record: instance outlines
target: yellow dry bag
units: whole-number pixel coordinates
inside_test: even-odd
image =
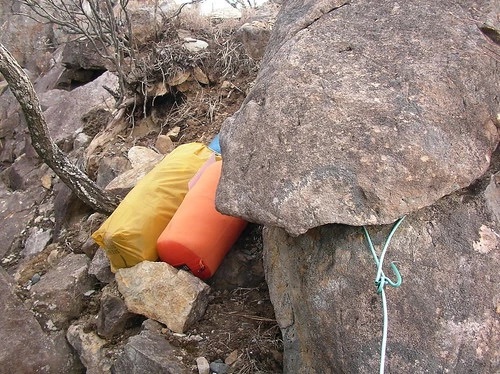
[[[188,190],[188,182],[213,153],[209,148],[200,143],[189,143],[178,147],[169,154],[144,177],[127,195],[116,209],[108,218],[97,231],[92,234],[92,238],[105,250],[110,261],[112,270],[115,271],[120,268],[131,267],[144,260],[157,261],[156,241],[165,228],[183,200]]]

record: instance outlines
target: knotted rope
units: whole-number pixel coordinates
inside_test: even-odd
[[[384,374],[387,338],[388,322],[388,317],[387,304],[385,292],[385,286],[389,285],[396,288],[402,284],[402,277],[397,267],[394,262],[391,262],[391,268],[396,277],[396,283],[384,274],[382,267],[386,252],[393,236],[405,217],[403,215],[394,225],[384,245],[379,259],[377,255],[373,244],[367,229],[363,225],[363,230],[373,257],[377,267],[377,274],[375,279],[375,283],[377,288],[377,293],[381,294],[383,313],[383,332],[381,348],[380,374]]]

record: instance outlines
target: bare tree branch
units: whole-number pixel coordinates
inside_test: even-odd
[[[108,195],[101,189],[84,173],[72,163],[68,159],[52,140],[39,101],[32,84],[25,72],[5,47],[0,42],[0,71],[9,85],[11,91],[19,102],[27,122],[33,146],[40,157],[81,200],[96,211],[111,213],[118,204],[117,198]]]

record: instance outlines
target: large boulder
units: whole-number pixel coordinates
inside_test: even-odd
[[[254,222],[281,227],[295,236],[317,226],[330,223],[357,225],[391,223],[402,215],[430,205],[443,196],[468,185],[484,173],[490,162],[490,156],[498,141],[498,131],[494,123],[498,109],[497,96],[500,83],[495,57],[500,48],[479,30],[494,4],[491,0],[479,1],[469,8],[450,0],[409,2],[378,1],[292,0],[284,3],[268,46],[256,83],[239,111],[224,123],[221,135],[221,146],[225,161],[216,205],[224,213],[243,217]]]
[[[471,373],[484,374],[500,372],[500,299],[500,213],[498,204],[500,196],[500,152],[497,152],[496,176],[486,177],[472,186],[444,198],[434,205],[406,217],[394,235],[385,257],[384,271],[388,277],[395,279],[388,262],[395,261],[403,277],[401,288],[386,287],[389,317],[386,368],[390,373]],[[361,228],[341,225],[325,225],[294,238],[279,228],[270,228],[264,231],[264,260],[271,298],[284,339],[284,371],[288,373],[378,373],[382,326],[381,302],[374,283],[376,267]],[[392,226],[372,226],[367,228],[379,252]]]

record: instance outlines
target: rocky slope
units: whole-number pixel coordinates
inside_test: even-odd
[[[194,320],[170,310],[174,322],[157,317],[168,326],[150,318],[148,299],[140,301],[133,309],[122,296],[105,255],[89,237],[106,217],[86,209],[38,158],[32,148],[22,114],[4,82],[0,80],[0,153],[1,159],[0,218],[2,222],[1,273],[2,300],[6,310],[1,319],[0,372],[126,373],[131,372],[224,373],[281,372],[281,341],[263,275],[261,227],[254,225],[248,227],[199,297],[202,307]],[[14,2],[2,2],[1,21],[7,20],[7,28],[1,39],[30,72],[54,140],[74,161],[88,172],[101,187],[123,195],[156,163],[177,145],[195,141],[208,143],[219,130],[221,122],[238,109],[255,75],[269,35],[271,9],[256,12],[254,19],[221,21],[210,21],[184,12],[174,25],[177,31],[156,43],[158,48],[178,45],[184,57],[173,62],[176,73],[149,86],[148,99],[129,106],[125,115],[111,127],[105,128],[116,114],[114,107],[117,78],[107,67],[79,44],[70,43],[43,51],[47,63],[42,63],[40,55],[30,52],[33,47],[31,34],[55,40],[52,30],[40,31],[37,23],[28,23],[18,16],[8,16]],[[181,269],[172,294],[165,295],[164,289],[151,290],[152,294],[162,294],[163,305],[179,306],[181,301],[168,303],[188,291],[180,286],[201,282]],[[10,37],[17,29],[26,29],[26,41]],[[147,25],[134,30],[136,36],[144,36],[151,32]],[[144,295],[144,286],[139,285],[131,294]],[[201,49],[188,49],[198,40]],[[138,279],[144,275],[139,272],[128,276]],[[155,312],[161,312],[160,306],[154,305]]]

